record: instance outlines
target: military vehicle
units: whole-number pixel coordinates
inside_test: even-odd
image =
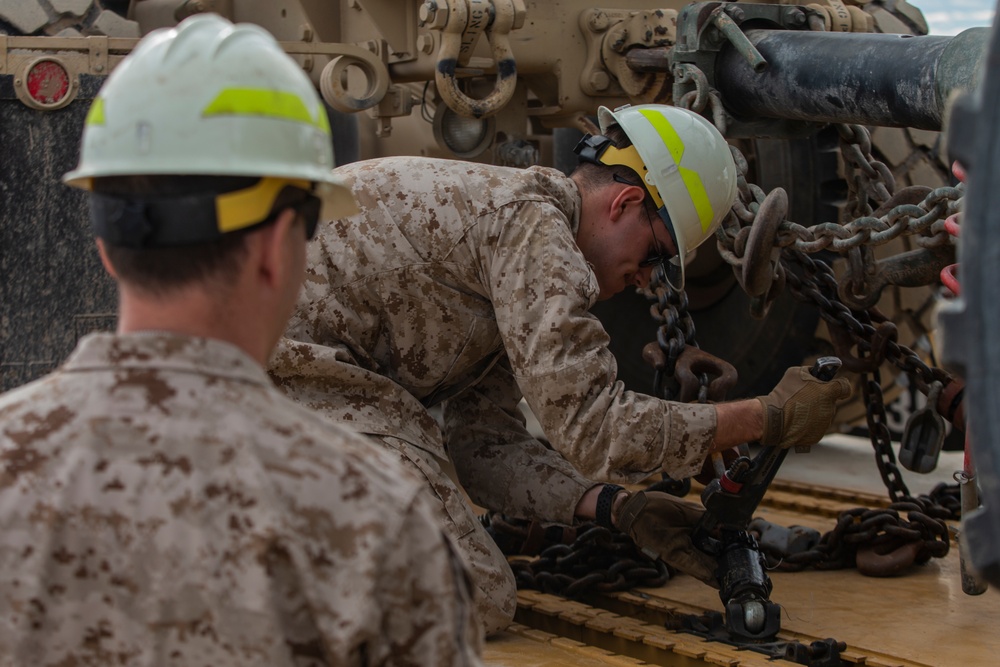
[[[903,0],[827,0],[807,5],[760,2],[661,3],[613,0],[594,6],[574,0],[36,0],[0,7],[0,95],[0,137],[6,153],[0,168],[0,267],[6,277],[0,290],[0,380],[5,390],[51,370],[85,332],[113,327],[114,292],[89,249],[84,199],[53,184],[73,163],[85,108],[106,75],[146,32],[207,10],[267,27],[311,76],[332,111],[339,162],[400,153],[436,155],[525,167],[540,163],[570,170],[575,141],[592,126],[596,107],[653,101],[690,107],[714,121],[735,148],[742,174],[739,199],[713,247],[702,246],[689,266],[686,293],[676,294],[660,282],[642,294],[627,294],[600,306],[625,381],[633,388],[680,400],[715,400],[755,394],[772,386],[784,368],[835,353],[858,384],[857,398],[838,415],[842,429],[860,425],[871,438],[889,497],[767,481],[759,510],[776,524],[822,527],[834,519],[875,557],[874,570],[908,571],[930,561],[918,575],[873,581],[850,571],[774,574],[776,598],[794,617],[778,632],[771,621],[734,638],[732,612],[720,623],[697,615],[720,608],[718,594],[684,577],[622,593],[608,586],[572,602],[564,591],[523,591],[518,627],[487,650],[490,661],[506,665],[508,647],[524,661],[597,660],[594,664],[759,664],[776,657],[805,664],[977,664],[1000,648],[973,633],[947,652],[934,649],[952,633],[999,620],[985,597],[961,597],[959,581],[972,591],[983,587],[949,546],[959,512],[935,516],[940,498],[902,509],[889,504],[914,502],[895,462],[894,435],[903,466],[923,473],[934,468],[948,428],[939,417],[962,422],[963,378],[939,367],[933,329],[942,270],[955,264],[955,242],[945,224],[959,209],[965,190],[952,178],[941,134],[950,96],[977,87],[989,33],[983,28],[952,37],[929,36],[921,12]],[[871,617],[891,616],[913,627],[899,638],[865,636]],[[853,504],[869,508],[880,527],[864,535]],[[966,510],[976,509],[975,484],[968,469],[961,486]],[[756,602],[769,603],[770,579],[756,570]],[[907,425],[893,423],[892,398],[902,398]]]
[[[46,37],[5,40],[7,97],[49,114],[32,113],[11,103],[8,147],[28,146],[22,128],[27,122],[46,146],[16,161],[9,183],[24,179],[45,189],[45,178],[27,178],[40,162],[36,156],[75,150],[64,124],[129,47],[128,39],[198,11],[214,11],[263,25],[285,42],[316,82],[337,118],[339,162],[388,154],[424,153],[522,166],[547,163],[568,171],[575,159],[570,150],[599,105],[678,100],[697,92],[692,104],[703,110],[714,98],[704,92],[715,87],[713,68],[723,67],[725,32],[758,26],[790,32],[926,33],[922,14],[904,1],[844,3],[832,0],[801,10],[775,3],[733,6],[688,36],[677,31],[678,11],[687,4],[608,2],[595,9],[578,2],[423,2],[260,2],[256,0],[118,0],[34,0],[0,7],[0,32]],[[686,306],[698,323],[698,345],[734,364],[740,374],[732,395],[758,393],[773,385],[786,367],[830,350],[830,336],[816,310],[785,295],[769,301],[768,318],[754,318],[739,278],[708,243],[690,267]],[[780,185],[789,194],[789,218],[807,226],[843,218],[848,194],[834,126],[785,118],[737,120],[732,113],[756,114],[756,109],[737,110],[729,100],[712,108],[728,118],[728,134],[747,158],[748,180],[768,191]],[[51,331],[51,309],[41,308],[29,291],[8,295],[6,317],[18,320],[4,329],[4,389],[42,374],[67,353],[80,330],[108,324],[89,301],[90,278],[65,287],[74,294],[61,310],[69,316],[60,332]],[[936,187],[950,182],[938,133],[905,118],[886,123],[884,118],[857,118],[880,126],[872,135],[872,150],[900,187],[916,184]],[[596,308],[611,333],[622,379],[632,388],[652,393],[652,376],[640,352],[653,334],[635,323],[649,308],[643,294],[627,294]],[[902,290],[892,283],[881,285],[879,305],[899,327],[900,341],[927,357],[935,290]],[[40,80],[45,71],[59,72],[60,64],[67,67],[48,84],[61,93],[58,101],[33,101],[19,81]],[[864,420],[865,407],[857,400],[842,409],[838,422],[845,429]],[[886,366],[884,384],[891,400],[903,391],[896,369]],[[828,61],[854,55],[835,50],[815,56],[811,68],[825,73]],[[904,238],[877,249],[879,255],[897,254],[909,248]],[[706,72],[704,82],[674,77],[671,68]],[[496,77],[497,63],[510,61],[514,69],[506,76]],[[69,210],[78,194],[68,192],[64,203],[50,210]],[[790,98],[788,89],[768,91],[774,99]],[[897,415],[890,409],[895,433],[903,430]],[[455,56],[454,73],[438,71]],[[917,398],[912,389],[898,405]],[[44,52],[59,54],[35,63]],[[796,58],[796,45],[782,56]]]

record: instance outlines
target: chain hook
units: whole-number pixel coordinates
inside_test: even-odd
[[[936,468],[945,436],[945,420],[938,411],[937,406],[943,387],[942,382],[936,381],[931,384],[927,396],[927,404],[922,408],[912,413],[907,421],[901,440],[899,455],[899,461],[906,469],[923,474],[929,473]]]

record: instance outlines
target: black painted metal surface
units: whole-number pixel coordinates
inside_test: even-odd
[[[81,75],[80,95],[68,107],[54,111],[37,111],[26,106],[15,97],[11,75],[0,75],[0,390],[6,390],[42,376],[63,361],[80,337],[91,331],[115,328],[116,294],[114,284],[102,269],[90,231],[85,193],[61,184],[61,175],[76,166],[84,117],[104,77]]]

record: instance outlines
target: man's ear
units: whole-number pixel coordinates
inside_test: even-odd
[[[637,204],[642,205],[645,199],[645,192],[643,188],[634,185],[630,185],[621,189],[613,198],[611,204],[611,209],[609,212],[609,216],[612,222],[617,222],[630,205]]]
[[[107,251],[103,239],[97,237],[96,243],[100,258],[105,271],[114,279],[117,281],[118,277],[115,269],[107,255]]]
[[[287,250],[290,236],[295,235],[304,243],[304,233],[297,224],[297,214],[293,209],[289,208],[282,211],[272,224],[265,226],[255,232],[255,241],[252,246],[252,255],[257,264],[259,276],[270,286],[279,285],[283,279],[285,272],[290,270],[289,257]]]

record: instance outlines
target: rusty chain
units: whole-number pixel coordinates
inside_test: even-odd
[[[737,166],[738,197],[732,212],[717,231],[717,244],[724,261],[731,265],[741,285],[751,298],[751,313],[762,318],[771,302],[787,287],[797,299],[815,304],[838,344],[837,354],[848,361],[844,366],[862,373],[867,422],[879,472],[894,504],[892,512],[879,514],[882,530],[873,532],[859,527],[869,520],[864,507],[842,513],[837,527],[825,536],[827,547],[809,558],[830,568],[843,561],[841,542],[884,551],[887,538],[925,544],[914,559],[944,556],[949,542],[944,519],[958,518],[956,505],[942,506],[935,497],[912,498],[894,461],[878,367],[886,360],[915,379],[916,386],[925,394],[934,382],[949,383],[954,379],[942,369],[929,367],[915,352],[897,342],[895,326],[875,310],[853,311],[839,299],[839,285],[828,263],[808,256],[825,250],[848,255],[858,265],[872,262],[872,253],[858,250],[884,244],[904,235],[913,236],[918,247],[931,248],[954,242],[943,228],[945,219],[960,208],[964,187],[906,188],[897,193],[894,176],[885,164],[872,156],[870,132],[862,125],[837,125],[841,152],[847,171],[848,194],[846,212],[853,219],[845,224],[827,222],[807,227],[785,219],[789,207],[783,189],[767,193],[747,179],[748,163],[737,147],[731,147]],[[712,97],[702,91],[679,100],[681,106],[716,115]],[[671,320],[657,317],[654,305],[653,314],[660,324],[656,340],[679,340],[679,335],[666,329]],[[910,522],[900,518],[895,505],[910,509]],[[684,73],[701,88],[703,82],[697,71]],[[672,299],[656,292],[656,304]],[[857,271],[871,270],[871,266],[860,266]]]
[[[628,536],[590,522],[578,525],[567,531],[556,525],[542,530],[536,522],[510,519],[497,514],[483,516],[484,525],[507,556],[533,555],[531,559],[509,558],[518,589],[532,589],[573,598],[580,598],[592,593],[605,593],[628,590],[637,587],[662,587],[671,577],[666,565],[643,554]]]
[[[910,563],[923,564],[933,557],[941,558],[948,553],[950,546],[948,530],[944,520],[951,518],[950,512],[929,495],[893,503],[886,509],[855,508],[840,513],[835,527],[823,535],[815,547],[793,554],[782,553],[762,543],[762,550],[768,558],[770,567],[783,571],[799,571],[809,568],[828,570],[858,567],[868,575],[883,576],[895,573]],[[868,565],[858,563],[859,553],[867,550],[871,555],[862,555],[875,561]]]
[[[786,270],[788,289],[797,299],[811,303],[817,307],[821,316],[827,323],[838,347],[837,352],[845,362],[845,368],[859,372],[876,370],[884,359],[915,379],[917,387],[926,394],[930,385],[937,380],[948,385],[954,378],[943,369],[929,366],[910,348],[897,342],[895,326],[874,309],[860,314],[864,322],[853,311],[840,301],[837,295],[837,282],[832,268],[827,263],[797,251],[785,251],[781,257],[786,269],[793,265],[801,271]],[[856,346],[858,354],[853,356],[850,352],[851,346]]]
[[[870,135],[864,126],[840,125],[841,139],[840,147],[848,167],[859,176],[849,180],[847,213],[855,218],[846,223],[824,222],[808,227],[783,219],[776,229],[775,247],[794,249],[811,254],[826,250],[844,253],[860,246],[876,246],[885,244],[903,235],[916,235],[915,243],[922,247],[933,247],[954,243],[943,226],[945,219],[956,211],[964,194],[964,185],[938,187],[928,191],[920,202],[891,205],[895,201],[906,200],[923,191],[909,189],[893,194],[895,188],[891,173],[885,165],[870,155]],[[734,215],[721,226],[717,236],[724,261],[742,271],[743,254],[740,250],[751,227],[756,223],[757,212],[767,197],[760,188],[746,181],[747,162],[737,148],[733,147],[739,173],[738,182],[739,197],[734,206]],[[874,215],[868,198],[880,204],[879,215]]]
[[[890,350],[888,336],[880,337],[884,344],[872,344],[877,334],[868,313],[858,313],[863,322],[843,304],[836,300],[835,279],[829,265],[800,253],[791,253],[788,260],[794,260],[799,271],[789,271],[789,289],[796,298],[814,303],[832,331],[851,333],[859,351],[853,362],[854,369],[863,371],[862,387],[870,438],[875,452],[878,469],[892,500],[896,501],[910,495],[897,466],[891,446],[891,436],[888,428],[879,369],[884,359],[889,358],[900,368],[919,367],[925,375],[922,381],[928,384],[936,379],[933,372],[911,349],[897,345]],[[852,359],[847,350],[838,349],[841,358]]]
[[[664,277],[661,268],[657,267],[652,276],[647,295],[653,302],[650,307],[651,316],[659,325],[657,329],[657,340],[658,348],[665,356],[658,356],[651,364],[654,368],[654,394],[669,400],[674,400],[679,393],[680,387],[675,371],[678,358],[687,346],[697,347],[695,340],[695,326],[688,309],[688,300],[686,292],[679,292],[671,288]]]

